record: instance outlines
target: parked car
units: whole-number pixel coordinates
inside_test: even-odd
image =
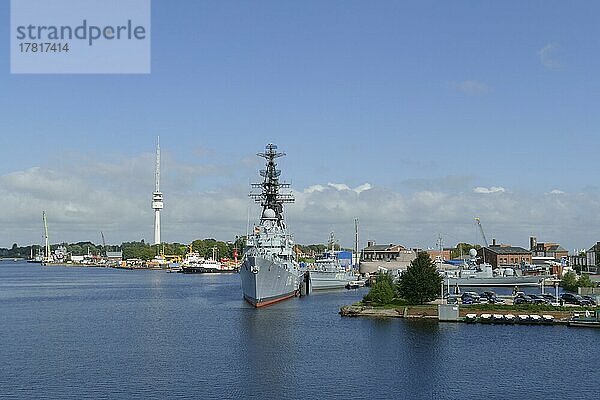
[[[481,298],[485,298],[489,300],[491,298],[496,297],[496,293],[492,291],[485,291],[479,294]]]
[[[481,302],[480,297],[476,292],[464,292],[461,297],[461,300],[463,304],[468,304],[479,303]]]
[[[566,304],[573,304],[582,306],[591,305],[593,304],[590,301],[585,299],[581,296],[577,294],[567,293],[563,293],[561,296],[561,300]]]
[[[534,300],[528,296],[526,295],[522,295],[524,296],[518,296],[514,297],[513,304],[517,305],[518,304],[533,304],[534,302]]]
[[[556,302],[556,299],[554,295],[547,293],[542,293],[537,296],[540,296],[552,303],[552,302]]]
[[[497,297],[496,293],[492,291],[485,291],[479,294],[482,299],[486,299],[489,303],[493,304],[504,303],[504,300]]]
[[[533,301],[534,304],[549,304],[550,302],[551,301],[547,299],[540,295],[533,294],[529,294],[531,295],[528,295]]]
[[[597,305],[597,303],[595,297],[587,295],[582,295],[581,297],[584,299],[589,301],[590,303],[590,305]]]

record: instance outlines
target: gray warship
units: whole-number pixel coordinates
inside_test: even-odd
[[[260,175],[264,178],[262,183],[252,184],[253,188],[260,189],[260,193],[252,193],[248,195],[263,206],[259,224],[255,226],[248,236],[240,271],[242,291],[245,300],[255,307],[261,307],[296,296],[299,291],[304,275],[295,258],[292,237],[287,231],[283,215],[283,203],[292,203],[294,199],[291,193],[280,193],[280,189],[290,187],[290,183],[280,183],[279,178],[281,171],[277,169],[276,159],[286,154],[277,151],[277,146],[273,144],[267,144],[265,152],[256,154],[266,159],[266,168],[260,171]]]

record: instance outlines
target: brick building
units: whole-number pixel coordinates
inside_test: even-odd
[[[494,243],[487,247],[480,248],[478,251],[478,255],[480,258],[480,262],[484,261],[492,265],[492,268],[496,268],[500,266],[514,266],[526,264],[531,264],[532,260],[532,252],[521,247],[502,244],[497,245],[494,240]]]
[[[564,249],[563,247],[556,243],[547,243],[537,242],[536,237],[530,237],[530,250],[533,257],[552,257],[554,260],[559,261],[564,258],[568,258],[568,250]]]
[[[404,246],[392,244],[386,245],[378,245],[373,242],[368,242],[368,245],[362,251],[362,255],[361,260],[366,261],[393,261],[399,258],[401,254],[406,253],[407,250]]]

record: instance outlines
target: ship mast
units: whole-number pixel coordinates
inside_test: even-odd
[[[285,188],[289,188],[291,184],[279,182],[279,177],[282,171],[277,169],[276,159],[285,155],[285,153],[277,151],[277,146],[273,144],[268,144],[264,153],[257,153],[258,156],[266,159],[266,166],[264,170],[260,170],[259,173],[264,179],[262,183],[251,184],[251,188],[258,188],[262,190],[261,193],[251,193],[249,196],[262,206],[263,210],[261,221],[269,216],[264,212],[268,209],[275,211],[275,219],[278,227],[285,228],[283,220],[283,204],[295,202],[291,193],[280,193],[280,189]]]
[[[359,221],[358,218],[354,218],[355,232],[355,266],[358,266],[360,261],[359,252],[359,240],[358,225]]]

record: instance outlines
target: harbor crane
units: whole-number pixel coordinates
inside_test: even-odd
[[[475,218],[476,224],[483,239],[484,243],[486,247],[489,247],[489,244],[486,237],[480,221],[480,218],[476,217]]]

